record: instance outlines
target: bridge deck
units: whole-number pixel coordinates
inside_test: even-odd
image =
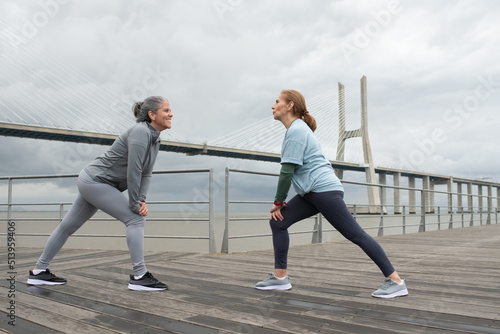
[[[122,251],[62,250],[53,264],[53,271],[69,280],[67,285],[53,287],[26,286],[26,274],[40,254],[40,249],[17,249],[15,298],[9,296],[9,282],[1,279],[0,329],[14,333],[209,333],[310,333],[500,333],[500,224],[458,229],[377,238],[403,276],[407,278],[410,296],[383,301],[369,296],[372,290],[382,283],[381,276],[374,264],[355,246],[346,241],[326,244],[292,247],[290,256],[293,290],[284,292],[259,291],[252,288],[253,284],[267,275],[272,265],[272,251],[257,251],[224,255],[163,252],[147,253],[148,269],[170,286],[170,292],[133,292],[127,290],[127,279],[130,267],[128,253]],[[11,300],[15,301],[16,327],[7,324],[7,306]],[[0,256],[6,260],[7,252],[3,247]],[[2,278],[8,277],[7,270],[2,268]]]

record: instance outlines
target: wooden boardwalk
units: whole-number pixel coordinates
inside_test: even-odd
[[[253,285],[272,271],[272,250],[229,254],[202,254],[163,252],[147,253],[148,270],[170,286],[170,290],[162,292],[134,292],[127,289],[130,266],[128,253],[123,251],[77,250],[63,249],[52,265],[52,270],[69,281],[64,286],[38,287],[25,285],[27,274],[40,254],[41,249],[16,249],[15,297],[9,296],[9,275],[5,265],[8,250],[1,248],[2,277],[0,288],[0,332],[29,334],[36,333],[303,333],[500,333],[500,225],[485,225],[475,227],[377,238],[402,276],[406,278],[410,296],[388,300],[374,299],[369,294],[384,281],[377,268],[356,246],[347,241],[292,247],[289,258],[293,290],[280,292],[254,290]],[[7,324],[10,301],[15,301],[15,327]]]

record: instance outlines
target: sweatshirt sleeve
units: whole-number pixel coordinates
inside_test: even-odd
[[[147,191],[149,184],[149,178],[146,184],[143,185],[143,169],[144,161],[147,155],[149,139],[148,132],[140,127],[136,127],[130,134],[128,138],[128,153],[127,176],[127,181],[129,201],[129,206],[134,213],[139,213],[140,204],[138,203],[143,195],[145,201],[145,195],[141,193],[141,189]]]
[[[148,192],[151,181],[153,168],[155,163],[158,152],[158,147],[154,147],[149,148],[154,151],[152,152],[151,153],[151,158],[150,156],[151,161],[148,166],[147,169],[143,170],[142,174],[142,178],[140,184],[138,199],[139,201],[144,202],[146,201],[147,192]]]
[[[146,195],[150,185],[151,179],[151,174],[146,174],[148,175],[143,175],[141,180],[139,192],[138,197],[138,201],[143,202],[147,201],[146,200]]]
[[[275,199],[275,201],[280,203],[286,200],[289,190],[291,186],[293,174],[295,169],[296,164],[287,163],[283,163],[281,167]]]

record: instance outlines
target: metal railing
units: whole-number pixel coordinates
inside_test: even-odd
[[[197,221],[208,222],[208,236],[172,235],[145,235],[144,238],[175,239],[193,239],[208,240],[209,244],[209,252],[216,252],[216,248],[213,218],[213,169],[195,169],[193,170],[183,170],[155,171],[152,173],[156,175],[175,174],[181,174],[204,173],[208,173],[208,200],[194,201],[148,201],[148,206],[152,208],[158,205],[190,204],[207,206],[206,217],[191,217],[187,219],[184,217],[148,217],[147,221],[189,221],[187,222]],[[65,214],[65,207],[74,204],[70,202],[52,202],[30,203],[14,203],[13,198],[13,193],[14,181],[19,180],[53,179],[60,178],[77,178],[79,174],[65,174],[61,175],[48,175],[26,176],[0,177],[0,181],[8,181],[7,198],[7,203],[0,203],[0,207],[7,207],[6,214],[7,227],[13,219],[13,209],[16,207],[35,206],[40,207],[59,207],[59,217],[42,218],[38,217],[16,217],[15,221],[52,221],[61,220]],[[99,237],[126,238],[125,234],[88,234],[76,233],[71,236],[80,237]],[[49,233],[16,233],[16,236],[49,236]],[[109,216],[106,217],[92,218],[88,221],[116,221],[116,219]],[[6,235],[9,233],[0,233],[0,235]]]
[[[273,202],[267,201],[232,200],[229,199],[229,178],[230,172],[234,172],[247,174],[271,176],[279,176],[278,174],[232,169],[226,168],[225,173],[225,217],[224,234],[222,240],[221,253],[229,253],[229,240],[232,239],[272,236],[272,233],[257,234],[235,235],[229,236],[230,222],[233,221],[261,221],[267,219],[263,217],[244,217],[232,218],[230,217],[229,208],[230,204],[267,204],[272,205]],[[318,229],[318,224],[321,224],[321,218],[319,214],[312,219],[315,219],[315,227],[311,230],[306,230],[289,232],[289,234],[302,234],[313,233],[314,237],[317,242],[321,242],[321,229]]]
[[[380,188],[381,199],[380,204],[375,206],[377,214],[360,213],[360,208],[368,209],[371,205],[347,205],[355,219],[374,218],[378,216],[378,226],[372,227],[362,227],[366,230],[377,229],[377,236],[383,236],[387,229],[399,229],[402,234],[406,234],[410,228],[417,228],[417,232],[425,232],[435,225],[437,230],[441,230],[444,224],[448,229],[452,228],[490,224],[498,224],[498,208],[491,205],[493,198],[498,201],[498,197],[479,194],[467,194],[409,187],[392,186],[383,184],[374,184],[343,180],[343,184],[359,185],[365,187],[376,187]],[[234,221],[253,220],[269,220],[269,217],[245,217],[231,218],[229,214],[229,208],[231,204],[263,204],[272,205],[272,201],[254,201],[230,199],[229,189],[231,173],[236,173],[278,177],[278,174],[226,168],[225,175],[225,225],[222,243],[221,252],[229,253],[229,240],[247,238],[272,236],[272,233],[256,234],[230,235],[230,223]],[[465,211],[462,206],[436,206],[430,207],[426,204],[429,194],[440,194],[448,196],[467,196],[471,198],[478,198],[479,203],[486,197],[489,207],[485,210],[480,204],[477,209],[473,207]],[[420,192],[420,203],[413,205],[396,205],[386,204],[384,196],[386,189],[393,189]],[[336,232],[335,228],[323,229],[323,216],[319,214],[311,218],[315,220],[313,229],[300,231],[289,232],[289,234],[301,234],[312,233],[311,243],[323,243],[323,234],[327,232]],[[386,220],[395,217],[400,219],[400,224],[394,225],[386,225]],[[418,218],[417,223],[407,223],[410,218],[414,220]],[[386,209],[393,207],[392,214]]]
[[[381,236],[396,231],[391,234],[401,234],[479,225],[488,224],[498,224],[498,208],[492,205],[494,199],[498,201],[498,197],[480,194],[467,194],[409,187],[401,187],[342,180],[342,184],[364,187],[378,187],[381,195],[380,205],[373,205],[347,204],[352,215],[360,222],[364,220],[370,220],[371,226],[362,226],[366,230],[375,230],[377,235]],[[159,239],[192,239],[209,240],[209,252],[216,252],[216,246],[214,228],[214,204],[213,173],[212,169],[156,171],[153,174],[175,174],[208,173],[208,195],[203,197],[201,201],[148,201],[148,205],[152,207],[163,205],[184,204],[207,206],[206,216],[190,217],[154,217],[148,216],[147,220],[163,222],[170,221],[181,221],[190,222],[199,221],[208,223],[208,236],[200,235],[145,235],[144,238]],[[229,253],[229,240],[272,236],[271,230],[267,233],[243,233],[236,235],[230,235],[232,222],[245,221],[268,221],[269,217],[230,217],[230,206],[236,204],[246,206],[254,204],[261,205],[272,205],[272,201],[260,201],[231,199],[229,192],[231,173],[278,177],[278,174],[233,169],[225,168],[225,196],[224,229],[222,239],[221,252]],[[78,174],[67,174],[63,175],[49,175],[6,177],[0,177],[0,181],[7,181],[7,203],[0,203],[0,207],[6,207],[6,215],[7,227],[13,219],[14,208],[26,206],[45,207],[58,207],[58,217],[45,218],[41,217],[15,217],[15,221],[60,221],[66,213],[66,208],[73,203],[64,201],[56,202],[19,203],[13,200],[13,190],[15,181],[26,180],[65,178],[76,178]],[[323,243],[325,233],[335,232],[335,228],[324,228],[322,215],[318,214],[310,218],[314,224],[311,228],[288,231],[292,235],[304,235],[311,234],[311,243]],[[417,202],[411,205],[386,204],[385,193],[387,189],[418,192],[421,196],[416,196]],[[427,200],[430,195],[455,199],[459,203],[458,198],[467,196],[471,204],[474,198],[478,205],[469,207],[465,210],[461,205],[453,206],[447,205],[430,207]],[[74,233],[75,237],[98,237],[125,238],[125,234],[94,234]],[[49,233],[36,233],[18,232],[15,236],[49,236]],[[96,221],[117,221],[113,217],[102,217],[90,218]],[[483,199],[487,199],[487,208],[482,208]],[[197,208],[196,212],[204,215],[204,211]],[[377,213],[366,214],[366,210]],[[1,236],[9,233],[0,233]]]

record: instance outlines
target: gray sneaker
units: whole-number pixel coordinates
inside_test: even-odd
[[[396,282],[389,278],[386,278],[383,285],[377,290],[372,293],[373,298],[374,297],[381,298],[392,298],[400,296],[404,296],[408,295],[408,291],[406,287],[405,280],[403,279],[401,285],[396,283]]]
[[[290,283],[290,278],[291,277],[287,276],[283,279],[279,279],[272,273],[270,273],[268,278],[262,281],[257,283],[255,286],[256,289],[263,290],[288,290],[292,288],[291,284]]]

